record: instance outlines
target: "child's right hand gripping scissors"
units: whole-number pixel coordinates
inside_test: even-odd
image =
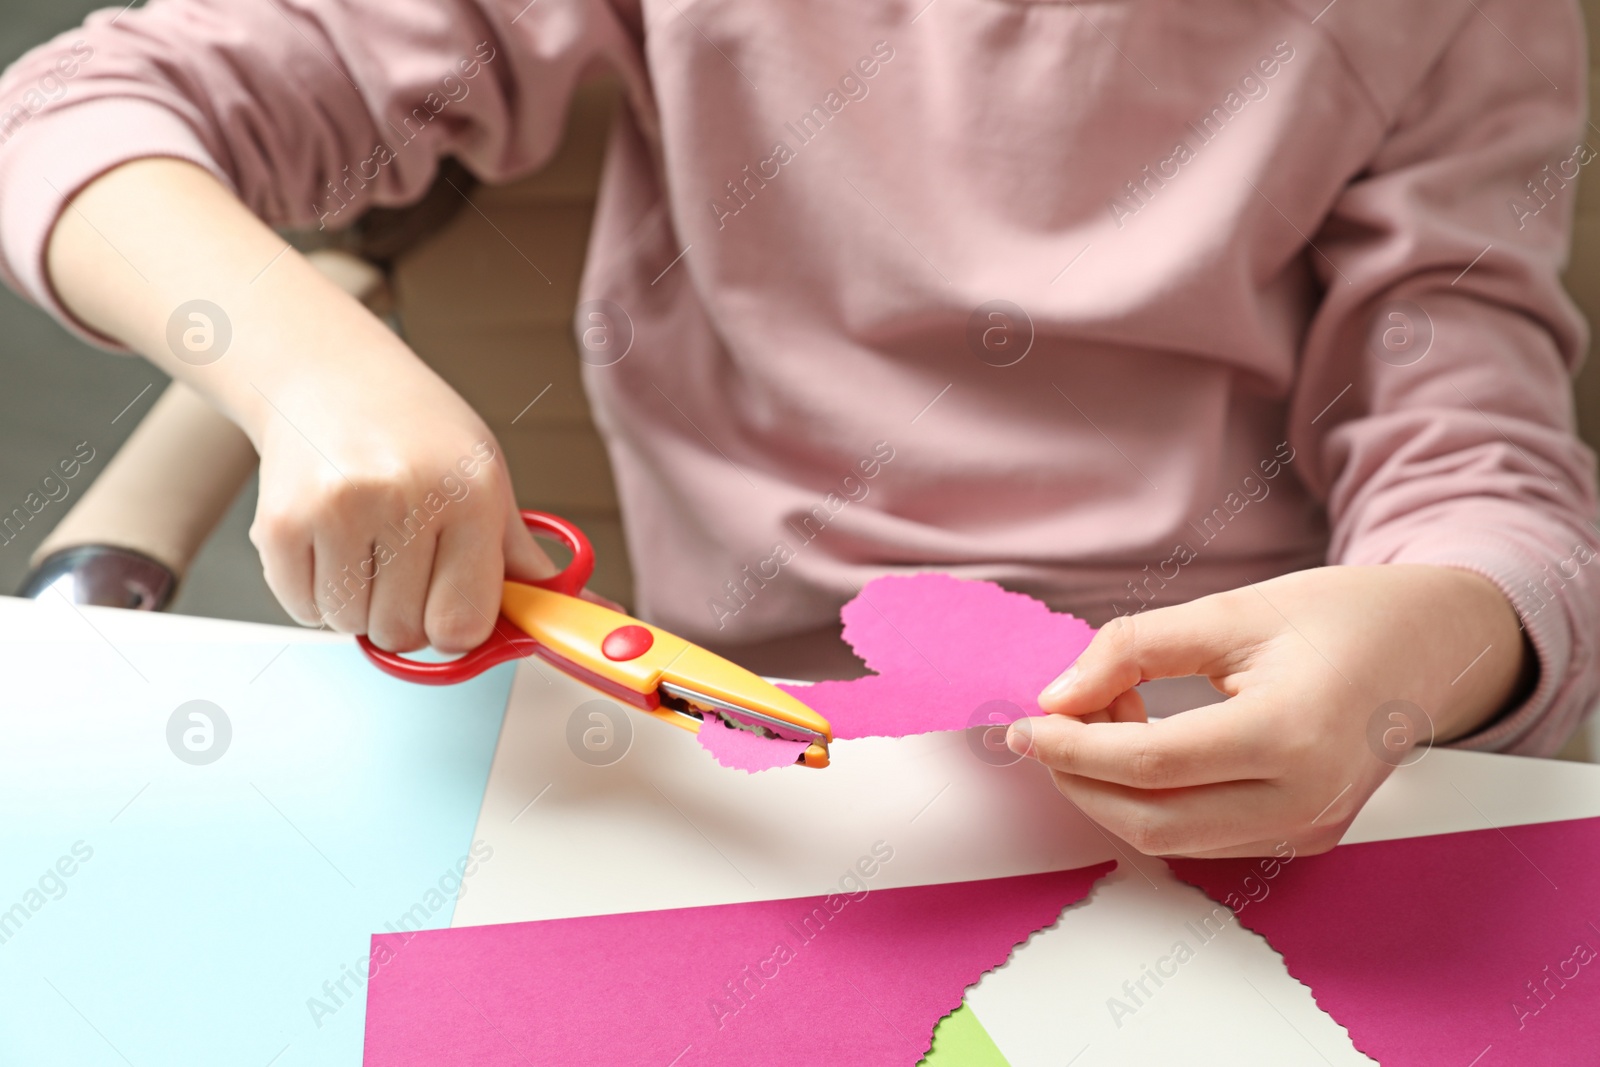
[[[802,703],[751,672],[677,636],[579,596],[594,570],[594,552],[583,531],[565,519],[542,512],[522,511],[528,528],[557,536],[574,554],[562,573],[534,583],[505,581],[500,616],[488,641],[459,658],[442,662],[419,662],[376,648],[364,635],[358,639],[366,654],[384,671],[401,679],[424,684],[451,684],[465,680],[503,662],[533,653],[580,681],[667,722],[697,734],[708,720],[763,735],[811,742],[796,762],[813,768],[829,765],[830,723]]]

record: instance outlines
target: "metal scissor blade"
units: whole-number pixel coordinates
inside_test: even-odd
[[[660,689],[663,694],[699,708],[717,712],[719,718],[736,728],[752,730],[752,725],[759,726],[773,735],[792,739],[826,743],[827,739],[823,735],[775,717],[709,695],[672,682],[661,682]]]

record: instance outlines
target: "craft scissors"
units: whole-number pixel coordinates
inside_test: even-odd
[[[708,724],[746,730],[762,736],[811,741],[796,762],[813,768],[828,766],[832,727],[816,712],[754,673],[669,632],[579,596],[594,570],[594,551],[582,530],[564,518],[526,509],[521,517],[529,529],[556,537],[573,553],[570,563],[554,577],[533,582],[506,581],[493,634],[485,643],[453,660],[426,663],[381,650],[362,635],[357,639],[364,652],[382,670],[405,681],[438,685],[458,683],[509,660],[534,654],[567,674],[650,715],[696,734]]]

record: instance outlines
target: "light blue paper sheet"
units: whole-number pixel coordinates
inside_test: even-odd
[[[512,678],[509,666],[454,688],[419,687],[384,677],[349,645],[161,645],[76,647],[58,642],[0,648],[0,1065],[357,1067],[361,1060],[369,934],[388,928],[449,926],[459,869],[494,861],[471,841]],[[183,716],[168,737],[173,712],[192,699],[222,708],[232,735],[219,759],[196,763],[218,748],[222,728]]]

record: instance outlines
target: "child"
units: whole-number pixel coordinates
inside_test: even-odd
[[[262,455],[255,540],[272,590],[305,623],[330,613],[334,579],[354,561],[377,576],[332,622],[391,649],[465,649],[487,637],[502,575],[537,576],[549,565],[516,521],[510,484],[485,424],[395,337],[321,278],[266,225],[343,225],[365,208],[418,198],[447,154],[493,183],[529,173],[552,153],[575,82],[602,67],[621,77],[628,105],[611,141],[580,309],[588,388],[624,498],[642,614],[693,639],[744,650],[831,635],[838,604],[875,573],[932,568],[993,579],[1109,625],[1009,741],[1050,768],[1063,794],[1145,852],[1221,855],[1330,847],[1394,764],[1419,741],[1548,755],[1573,731],[1597,695],[1593,457],[1574,437],[1570,389],[1586,330],[1558,284],[1585,137],[1583,29],[1571,0],[1425,0],[1383,7],[1316,0],[1067,4],[981,0],[743,5],[709,0],[153,0],[145,9],[106,12],[18,62],[0,84],[0,240],[11,283],[93,338],[142,353],[237,419]],[[1208,677],[1227,701],[1148,722],[1137,683],[1183,674]],[[403,548],[387,532],[448,477],[479,485]]]

